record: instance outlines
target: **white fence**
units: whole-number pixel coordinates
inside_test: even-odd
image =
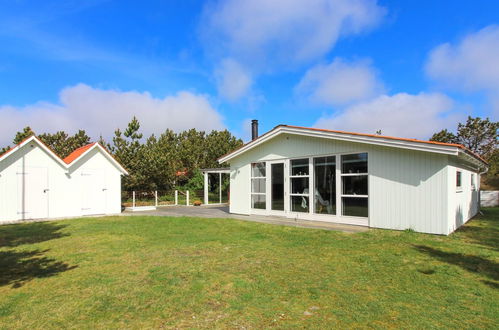
[[[482,207],[492,207],[499,206],[499,191],[480,191],[480,203]]]
[[[131,191],[122,196],[122,203],[127,210],[136,211],[153,210],[160,206],[190,205],[190,195],[189,191],[182,192],[184,191],[175,190],[175,191],[164,192],[152,191]]]

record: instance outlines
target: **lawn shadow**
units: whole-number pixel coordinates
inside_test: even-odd
[[[69,234],[60,231],[67,226],[49,222],[34,222],[36,223],[10,225],[0,226],[0,248],[5,247],[14,247],[26,244],[33,244],[68,236]]]
[[[43,278],[53,276],[59,273],[76,268],[78,266],[70,266],[67,264],[44,255],[49,250],[17,251],[10,250],[8,251],[0,251],[0,286],[10,285],[14,288],[20,287],[25,283],[35,278]]]
[[[478,256],[442,251],[428,246],[418,245],[413,246],[420,252],[424,253],[446,263],[456,265],[467,271],[483,275],[495,281],[499,281],[499,264],[493,261]]]
[[[68,264],[46,256],[45,253],[49,250],[41,250],[21,251],[13,248],[23,245],[39,243],[68,236],[69,234],[60,231],[67,226],[49,222],[36,222],[38,223],[21,224],[0,226],[0,249],[7,248],[0,251],[0,286],[10,285],[14,288],[20,287],[25,283],[35,278],[41,278],[53,276],[59,273],[76,268],[78,266],[69,266]]]
[[[491,249],[495,251],[499,251],[499,208],[482,208],[483,215],[479,215],[471,219],[463,226],[457,229],[453,235],[464,238],[474,244],[482,246]]]

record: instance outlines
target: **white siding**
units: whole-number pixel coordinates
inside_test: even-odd
[[[119,170],[100,152],[95,149],[72,166],[69,171],[58,163],[36,143],[32,142],[22,147],[0,163],[0,221],[9,221],[22,219],[22,214],[18,214],[17,172],[24,167],[46,168],[48,175],[48,217],[52,218],[81,216],[81,176],[78,175],[83,168],[99,168],[105,171],[106,185],[108,190],[106,194],[106,207],[104,213],[109,214],[121,213],[121,178]]]
[[[369,180],[369,226],[378,228],[401,229],[411,229],[421,232],[440,234],[448,234],[448,168],[448,156],[419,151],[415,151],[321,138],[283,134],[250,150],[231,160],[231,213],[250,214],[250,163],[252,162],[334,154],[368,152]],[[332,216],[329,221],[341,221],[345,220]]]
[[[466,222],[477,214],[479,210],[479,190],[480,178],[479,174],[472,170],[464,164],[460,164],[452,161],[450,165],[448,165],[449,189],[449,211],[448,232],[450,233]],[[456,183],[456,172],[461,171],[461,189],[457,188]],[[473,190],[471,183],[471,175],[475,175],[475,183],[476,187]]]

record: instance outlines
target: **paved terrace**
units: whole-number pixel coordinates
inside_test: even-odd
[[[317,221],[312,221],[295,219],[273,216],[263,216],[253,215],[249,216],[233,214],[229,214],[229,206],[215,206],[163,206],[159,207],[155,210],[143,211],[125,211],[122,215],[135,216],[145,215],[158,216],[189,217],[216,218],[227,218],[264,223],[271,224],[307,228],[330,230],[354,233],[369,231],[367,227]]]

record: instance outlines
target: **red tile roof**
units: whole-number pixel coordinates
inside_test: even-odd
[[[81,147],[75,150],[63,160],[66,164],[70,164],[71,163],[78,158],[89,149],[95,145],[97,143],[95,142],[94,142]]]

